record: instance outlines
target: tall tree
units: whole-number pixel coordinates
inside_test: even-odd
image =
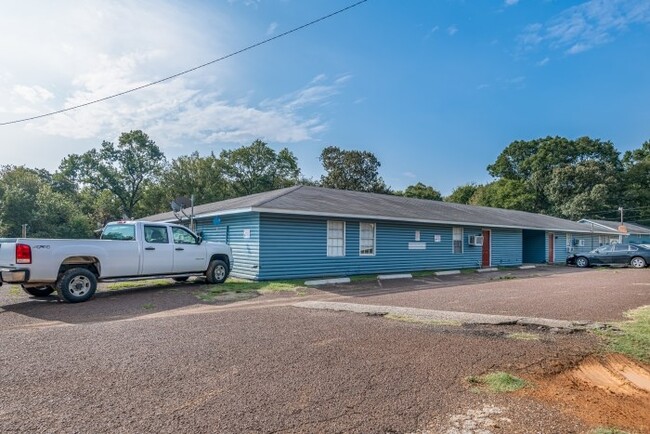
[[[479,188],[480,186],[473,183],[462,185],[455,188],[450,195],[445,198],[445,202],[450,202],[464,204],[469,204],[472,198]]]
[[[400,195],[405,197],[425,199],[439,201],[443,200],[441,193],[437,190],[430,186],[424,184],[420,182],[409,186],[402,192],[395,192],[396,195]]]
[[[256,139],[250,146],[245,146],[232,150],[223,150],[220,154],[220,158],[224,175],[230,183],[235,196],[241,196],[296,185],[300,177],[300,170],[295,156],[288,149],[284,148],[277,153],[264,142]]]
[[[135,130],[120,135],[117,147],[111,142],[104,141],[99,149],[93,149],[81,155],[71,154],[62,161],[59,170],[61,175],[74,181],[99,191],[108,190],[116,197],[120,204],[123,212],[127,217],[135,217],[136,207],[143,197],[145,190],[157,180],[165,165],[165,156],[156,144],[143,131]]]
[[[81,211],[76,202],[62,193],[55,191],[50,183],[52,176],[45,171],[12,166],[5,166],[0,169],[0,236],[11,237],[21,236],[23,223],[28,225],[27,231],[29,237],[64,238],[81,238],[90,236],[92,225],[87,215]]]
[[[355,150],[347,151],[334,146],[324,148],[321,154],[320,159],[325,170],[326,174],[321,177],[321,185],[324,187],[347,190],[382,193],[389,193],[390,189],[379,175],[378,171],[381,164],[373,153],[366,151],[359,151]]]
[[[531,212],[556,213],[561,209],[560,202],[553,202],[562,199],[554,192],[549,198],[549,190],[554,170],[569,167],[576,167],[581,164],[594,161],[601,169],[607,171],[603,175],[608,178],[620,176],[621,166],[618,153],[611,142],[584,137],[573,140],[560,137],[548,137],[529,141],[516,141],[510,144],[498,157],[494,163],[488,166],[488,172],[496,178],[523,182],[527,190],[533,194]],[[588,184],[580,184],[577,188],[590,188]],[[580,190],[575,190],[576,194],[586,193]]]
[[[643,224],[650,225],[650,139],[642,144],[640,148],[625,152],[622,160],[624,169],[624,185],[623,198],[625,208],[630,209],[626,213],[629,219],[636,220]]]
[[[501,179],[496,181],[482,186],[478,186],[475,192],[470,199],[469,203],[475,205],[485,206],[508,209],[515,209],[525,211],[533,211],[534,198],[534,194],[523,181],[507,179]]]

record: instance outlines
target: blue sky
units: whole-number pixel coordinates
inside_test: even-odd
[[[121,131],[144,129],[171,158],[197,150],[203,154],[249,143],[260,137],[276,149],[287,147],[295,153],[306,176],[318,178],[322,170],[317,156],[325,145],[374,151],[382,163],[381,175],[396,190],[419,181],[433,186],[446,194],[462,183],[490,181],[485,168],[513,140],[559,135],[573,138],[585,135],[611,141],[622,151],[639,147],[650,135],[650,1],[592,1],[510,0],[506,1],[414,0],[406,2],[370,0],[344,14],[235,57],[158,86],[125,97],[37,121],[0,127],[0,162],[55,169],[62,157],[98,146],[104,140],[115,140]],[[2,66],[0,70],[0,121],[7,121],[77,104],[151,81],[228,53],[353,3],[340,0],[271,0],[87,2],[60,1],[55,5],[30,0],[14,4],[11,13],[0,15]]]

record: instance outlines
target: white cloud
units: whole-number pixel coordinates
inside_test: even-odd
[[[536,63],[537,66],[543,66],[547,64],[550,60],[550,58],[549,57],[545,57]]]
[[[579,5],[568,8],[545,23],[537,23],[527,26],[525,30],[519,37],[519,42],[524,49],[531,49],[543,43],[552,49],[561,50],[568,54],[577,54],[611,41],[620,33],[628,30],[631,25],[645,23],[650,23],[650,3],[646,0],[590,0]]]
[[[277,22],[274,22],[270,23],[267,29],[266,34],[270,36],[270,35],[274,34],[278,26],[278,24]]]
[[[217,14],[205,16],[187,6],[147,1],[137,3],[107,2],[95,0],[79,3],[69,0],[53,4],[27,0],[16,5],[11,15],[0,16],[0,26],[7,37],[0,38],[0,50],[3,54],[3,68],[0,77],[0,121],[7,121],[81,104],[145,84],[232,51],[239,46],[230,46],[223,40],[205,36],[218,27],[218,34],[233,34],[238,26]],[[287,143],[310,140],[327,128],[327,122],[311,112],[312,108],[328,104],[351,78],[349,74],[331,77],[321,73],[300,89],[254,101],[254,93],[227,95],[231,88],[247,88],[241,81],[237,59],[230,59],[181,77],[126,95],[50,117],[0,130],[4,142],[36,143],[31,149],[40,149],[29,164],[46,167],[62,157],[60,143],[66,143],[65,152],[80,152],[131,129],[143,129],[163,147],[209,145],[242,144],[260,137],[272,142]],[[26,149],[14,152],[2,149],[4,161],[20,161]],[[49,36],[45,40],[32,31],[35,26]],[[57,144],[49,147],[40,143]],[[28,28],[23,22],[33,23]]]
[[[448,35],[452,36],[456,34],[458,32],[458,28],[454,25],[447,27],[447,31]]]
[[[404,176],[408,178],[415,179],[417,176],[413,172],[407,171],[403,173],[403,177]]]
[[[507,6],[511,6],[515,5],[520,1],[518,0],[505,0],[504,3]]]

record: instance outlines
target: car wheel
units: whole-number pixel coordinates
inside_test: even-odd
[[[85,268],[73,268],[66,271],[60,278],[57,283],[57,291],[60,297],[66,301],[72,303],[76,303],[85,301],[91,298],[95,293],[97,286],[97,278],[91,271]]]
[[[578,257],[575,262],[577,267],[581,268],[585,268],[589,266],[589,262],[587,258],[583,257]]]
[[[228,267],[224,261],[218,260],[214,260],[210,262],[210,263],[206,273],[206,277],[209,283],[215,284],[218,283],[223,283],[226,279],[229,273]]]
[[[189,276],[183,276],[181,277],[173,277],[172,280],[174,280],[176,282],[184,282],[188,280],[189,278]]]
[[[647,264],[644,258],[640,257],[636,256],[638,257],[633,257],[630,261],[630,265],[634,268],[643,268],[647,266]]]
[[[53,293],[55,289],[51,286],[33,287],[28,287],[22,286],[23,291],[37,298],[44,297],[46,297]]]

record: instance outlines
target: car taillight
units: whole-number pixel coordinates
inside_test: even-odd
[[[32,261],[31,248],[29,245],[23,244],[16,244],[16,264],[31,264]]]

